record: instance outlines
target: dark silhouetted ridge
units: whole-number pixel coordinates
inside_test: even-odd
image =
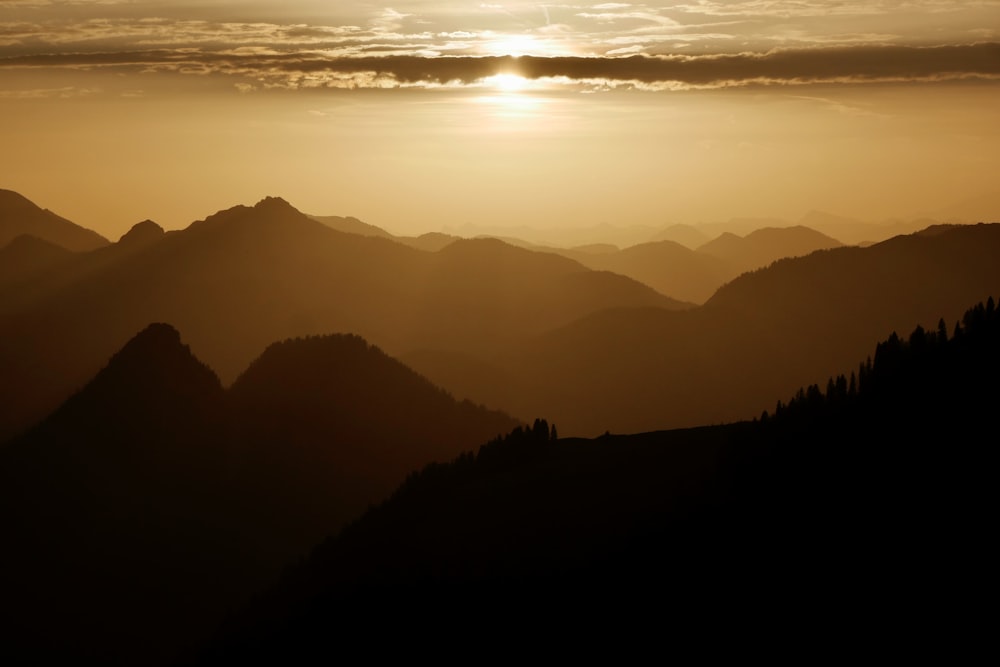
[[[132,338],[109,362],[93,381],[90,387],[105,386],[114,390],[130,389],[134,396],[136,388],[146,386],[154,388],[160,395],[150,399],[148,409],[160,409],[160,398],[181,396],[189,391],[194,394],[221,391],[219,380],[210,369],[194,357],[188,346],[182,343],[179,332],[169,324],[155,322]]]
[[[814,384],[762,419],[704,428],[563,440],[543,419],[444,464],[427,465],[381,504],[315,550],[310,559],[290,571],[281,584],[235,618],[203,656],[205,664],[321,660],[346,650],[401,657],[443,626],[450,630],[447,646],[434,646],[435,654],[464,656],[490,642],[491,657],[543,650],[581,658],[600,650],[641,653],[662,646],[664,636],[680,639],[780,632],[846,651],[884,649],[899,655],[940,651],[954,656],[956,639],[990,638],[987,619],[966,598],[988,582],[995,568],[990,536],[995,458],[990,438],[1000,393],[1000,314],[992,298],[967,311],[952,334],[942,320],[934,332],[918,327],[906,338],[891,333],[852,377],[830,378],[825,391]],[[914,633],[929,639],[910,646],[899,642]]]
[[[385,496],[412,471],[433,460],[446,461],[518,425],[510,416],[459,401],[357,336],[341,335],[293,339],[271,345],[226,393],[213,372],[195,357],[172,325],[158,323],[147,326],[115,353],[95,377],[38,425],[0,449],[0,525],[4,526],[5,547],[0,552],[0,586],[5,596],[0,622],[13,639],[0,646],[0,662],[20,665],[28,654],[43,665],[79,661],[85,656],[103,664],[171,664],[227,611],[276,578],[281,569]]]
[[[131,339],[91,381],[40,424],[0,450],[0,513],[6,533],[0,568],[6,600],[1,621],[17,638],[0,651],[31,651],[34,660],[49,664],[89,657],[99,663],[154,664],[167,656],[157,657],[167,628],[176,641],[189,642],[218,619],[220,600],[234,600],[247,565],[239,560],[245,545],[234,532],[225,480],[226,457],[223,388],[210,370],[193,357],[176,330],[165,324],[153,324]],[[118,628],[110,641],[108,627]]]
[[[384,496],[411,471],[432,460],[445,461],[513,427],[517,422],[507,415],[453,399],[449,394],[356,335],[330,335],[289,340],[271,345],[234,383],[229,393],[239,439],[246,445],[244,478],[269,480],[257,493],[273,516],[296,516],[296,522],[281,522],[271,530],[287,534],[286,544],[304,550],[338,526]]]

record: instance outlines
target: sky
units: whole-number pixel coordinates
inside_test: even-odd
[[[777,217],[794,221],[813,208],[866,220],[923,215],[971,198],[997,193],[1000,156],[1000,0],[690,0],[683,2],[493,3],[411,0],[389,2],[319,1],[0,0],[0,185],[114,240],[146,217],[172,230],[231,206],[279,195],[307,214],[354,216],[402,235],[478,226],[560,228],[712,222],[735,217]]]

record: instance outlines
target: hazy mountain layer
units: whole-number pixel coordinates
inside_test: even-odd
[[[885,331],[905,330],[917,323],[932,328],[942,314],[951,323],[961,316],[963,305],[1000,291],[1000,224],[944,228],[934,235],[901,236],[868,248],[839,248],[779,262],[731,281],[701,308],[676,313],[654,308],[607,310],[533,338],[507,355],[490,361],[495,372],[484,383],[464,372],[452,356],[426,354],[405,360],[440,385],[462,395],[521,414],[546,414],[565,434],[594,435],[604,432],[636,432],[738,420],[771,408],[774,399],[850,365]]]
[[[196,353],[228,383],[272,341],[297,336],[340,332],[360,334],[455,394],[525,418],[544,413],[570,435],[639,431],[733,420],[760,413],[777,397],[832,372],[861,354],[881,332],[958,316],[963,305],[999,289],[998,226],[934,227],[931,233],[895,238],[868,248],[837,248],[777,263],[729,282],[701,308],[691,309],[620,273],[590,270],[569,258],[517,248],[496,239],[455,240],[431,253],[389,240],[338,232],[300,213],[280,199],[267,199],[254,206],[224,210],[182,231],[160,234],[151,222],[112,246],[76,255],[0,293],[0,436],[7,436],[41,418],[96,371],[102,361],[149,321],[177,322]],[[597,261],[634,255],[655,271],[675,270],[682,262],[659,263],[660,250],[690,257],[695,252],[663,241],[619,252],[587,251]],[[777,248],[772,237],[809,244],[830,242],[806,229],[759,233],[759,248]]]
[[[58,245],[30,235],[20,235],[0,249],[0,291],[16,288],[21,284],[27,282],[52,269],[72,257],[73,253]]]
[[[194,351],[228,383],[272,341],[296,336],[342,332],[361,335],[393,353],[430,348],[486,356],[508,349],[514,341],[569,323],[582,316],[615,306],[684,307],[646,286],[616,274],[590,271],[576,262],[550,254],[530,252],[492,240],[462,240],[431,254],[385,239],[338,232],[302,214],[280,199],[267,199],[252,207],[237,207],[216,214],[182,231],[138,237],[86,254],[0,296],[0,400],[8,409],[0,415],[0,439],[40,418],[89,378],[115,349],[150,321],[169,321],[183,330]]]
[[[779,259],[805,256],[817,250],[824,250],[843,246],[841,242],[807,227],[797,226],[780,228],[760,228],[743,237],[727,233],[699,247],[698,252],[724,260],[738,273],[765,267]]]
[[[43,209],[16,192],[0,189],[0,249],[17,237],[25,234],[33,236],[72,251],[88,251],[107,245],[109,241],[95,232],[75,224],[47,210]]]

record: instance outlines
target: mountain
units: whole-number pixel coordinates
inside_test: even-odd
[[[695,249],[712,239],[705,231],[694,225],[682,224],[673,224],[657,232],[648,242],[667,241],[672,241],[680,244],[690,249]]]
[[[3,589],[5,639],[0,658],[13,665],[28,657],[43,664],[84,661],[105,664],[173,664],[232,608],[242,603],[318,542],[388,494],[410,472],[433,460],[445,461],[518,425],[510,416],[458,401],[357,336],[328,336],[289,340],[269,346],[226,391],[214,373],[194,356],[172,325],[151,324],[127,342],[96,376],[39,425],[0,449],[0,520],[4,526],[5,547],[0,553],[0,585]]]
[[[45,209],[42,209],[26,198],[16,192],[0,189],[0,249],[17,237],[26,234],[73,251],[87,251],[107,245],[109,241],[95,232],[77,225]]]
[[[813,384],[759,420],[691,429],[561,440],[542,419],[445,464],[430,465],[411,477],[388,499],[319,547],[275,588],[236,615],[201,655],[201,664],[262,664],[322,659],[344,650],[388,657],[424,651],[422,641],[447,627],[449,639],[431,648],[437,656],[465,656],[491,642],[490,656],[512,657],[531,651],[581,658],[604,652],[639,656],[663,646],[664,637],[677,644],[706,642],[720,635],[752,638],[775,628],[850,652],[869,649],[953,655],[957,637],[990,637],[981,610],[964,602],[993,573],[995,549],[989,536],[994,458],[989,438],[1000,391],[1000,314],[991,298],[964,313],[954,332],[917,329],[903,339],[893,333],[851,377],[830,377],[825,392]],[[937,639],[905,647],[886,619],[905,634],[926,633]],[[845,613],[856,631],[844,631]]]
[[[676,241],[664,240],[634,245],[621,250],[609,245],[586,246],[569,249],[550,248],[546,250],[571,258],[592,269],[610,271],[632,278],[652,287],[661,293],[686,302],[700,304],[709,299],[721,285],[745,271],[763,267],[778,259],[804,255],[818,249],[825,249],[842,245],[837,241],[804,227],[758,229],[744,237],[727,232],[693,250]]]
[[[28,281],[50,270],[68,260],[73,253],[61,246],[30,235],[20,235],[0,249],[0,291],[23,281]]]
[[[736,274],[763,267],[780,259],[807,255],[817,250],[824,250],[844,245],[836,240],[807,227],[799,226],[778,228],[773,227],[758,229],[743,237],[727,233],[699,247],[698,252],[716,257],[727,262],[734,270]]]
[[[251,207],[240,206],[218,213],[126,253],[122,243],[87,254],[74,269],[22,288],[0,307],[0,401],[11,408],[0,416],[0,440],[42,417],[96,371],[104,359],[149,321],[169,321],[184,332],[193,350],[228,383],[271,342],[292,337],[335,332],[357,333],[397,357],[414,350],[438,350],[487,357],[509,346],[510,341],[539,333],[608,307],[651,305],[675,309],[685,306],[633,280],[605,272],[595,272],[563,257],[515,248],[495,240],[461,240],[431,254],[387,239],[338,232],[304,215],[279,198],[268,198]]]
[[[899,235],[911,234],[937,222],[925,216],[910,220],[888,220],[881,222],[865,222],[820,211],[810,211],[801,218],[798,224],[814,229],[851,245],[868,245],[886,240]]]
[[[363,236],[372,236],[390,239],[396,239],[394,235],[379,227],[364,222],[354,217],[328,216],[317,216],[313,215],[309,217],[331,228],[341,232],[355,234]]]
[[[619,225],[606,223],[585,227],[538,228],[522,225],[479,225],[470,223],[454,228],[445,227],[444,232],[466,238],[510,238],[519,239],[526,243],[546,247],[565,248],[574,246],[606,243],[624,247],[648,241],[659,231],[655,228],[643,225]]]
[[[277,552],[274,561],[283,562],[299,554],[385,496],[412,471],[433,460],[445,461],[518,425],[510,416],[465,402],[459,402],[421,376],[355,335],[329,335],[295,339],[271,345],[241,374],[228,391],[234,433],[242,454],[238,476],[246,480],[260,506],[251,513],[266,537],[257,550]]]
[[[33,430],[0,450],[0,513],[5,532],[5,547],[0,557],[0,578],[6,595],[2,618],[6,639],[0,653],[16,665],[29,656],[40,663],[88,661],[129,664],[149,663],[168,635],[190,641],[216,623],[220,601],[235,599],[243,564],[243,545],[230,529],[222,481],[227,455],[222,421],[224,393],[218,379],[183,346],[175,329],[156,323],[140,332],[112,357],[103,370]]]
[[[165,232],[161,226],[151,220],[147,219],[135,225],[119,239],[118,244],[122,246],[128,246],[132,247],[146,245],[159,240],[164,236]]]
[[[774,399],[852,364],[884,331],[903,330],[917,323],[933,328],[941,315],[950,323],[962,315],[962,305],[1000,291],[1000,264],[994,260],[1000,249],[1000,225],[973,225],[946,229],[935,235],[900,236],[867,248],[847,247],[815,252],[807,256],[779,261],[726,283],[702,308],[672,312],[656,308],[617,308],[588,315],[567,326],[552,329],[514,347],[508,355],[493,360],[492,367],[502,370],[487,381],[462,386],[464,396],[520,414],[545,414],[567,435],[634,432],[728,422],[760,414]],[[449,364],[420,365],[413,359],[414,367],[439,385],[456,389],[463,376],[449,374]]]
[[[967,223],[986,222],[1000,222],[1000,192],[994,191],[985,193],[965,199],[927,213],[923,213],[916,217],[925,217],[947,222]]]
[[[557,252],[571,258],[592,269],[610,271],[627,276],[648,285],[663,294],[688,303],[702,303],[710,297],[720,285],[739,273],[725,261],[690,249],[674,241],[659,241],[631,246],[619,251],[597,253],[586,250],[566,250]]]
[[[432,252],[436,252],[458,240],[460,237],[450,235],[442,233],[430,232],[421,235],[417,237],[397,237],[397,240],[416,249]]]

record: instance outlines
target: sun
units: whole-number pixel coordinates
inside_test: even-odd
[[[528,79],[519,75],[510,73],[501,73],[483,79],[483,82],[488,86],[504,93],[514,93],[523,92],[529,85]]]

